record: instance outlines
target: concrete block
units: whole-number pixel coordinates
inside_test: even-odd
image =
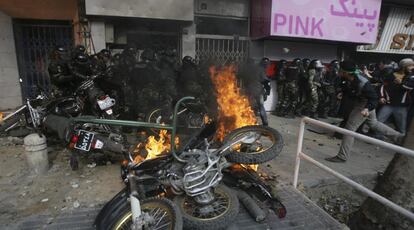
[[[36,174],[44,174],[48,172],[49,166],[47,151],[46,137],[44,135],[42,136],[36,133],[32,134],[30,134],[24,138],[25,153],[26,159],[30,169]]]

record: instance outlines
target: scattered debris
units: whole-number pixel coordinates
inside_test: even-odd
[[[79,208],[80,207],[80,203],[77,201],[76,200],[73,204],[74,209],[75,208]]]
[[[86,165],[88,166],[86,167],[90,168],[94,168],[98,165],[94,162]]]

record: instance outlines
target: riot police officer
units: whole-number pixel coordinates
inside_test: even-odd
[[[309,97],[308,106],[309,116],[312,118],[316,118],[316,114],[319,104],[319,100],[321,87],[321,83],[324,66],[320,60],[316,59],[310,62],[308,72],[308,90],[310,94]]]
[[[327,74],[325,79],[327,84],[325,87],[325,93],[327,98],[326,105],[326,111],[324,111],[325,115],[325,117],[327,112],[329,116],[335,117],[337,114],[338,108],[337,89],[340,87],[341,81],[339,74],[340,65],[338,60],[332,60],[330,64],[328,73]]]
[[[69,67],[69,63],[70,59],[68,50],[62,46],[58,46],[50,53],[50,62],[48,66],[48,71],[51,82],[57,89],[61,91],[65,94],[66,91],[72,87],[71,82],[73,78],[70,71]]]
[[[281,106],[281,115],[286,116],[290,118],[294,118],[295,117],[298,101],[298,81],[302,72],[302,63],[301,59],[297,58],[292,61],[292,62],[286,69],[286,79],[284,95]]]
[[[282,105],[281,107],[284,96],[284,91],[286,80],[286,73],[287,61],[283,59],[279,61],[277,68],[276,80],[277,92],[277,102],[276,111],[275,111],[277,116],[283,116]]]
[[[301,116],[304,111],[304,106],[307,102],[307,95],[309,95],[308,88],[308,68],[310,63],[310,59],[306,58],[305,57],[302,61],[301,66],[301,74],[299,75],[298,84],[298,103],[297,107],[296,112],[298,116]]]

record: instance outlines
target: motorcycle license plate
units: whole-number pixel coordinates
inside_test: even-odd
[[[91,147],[93,139],[94,139],[94,133],[82,130],[80,130],[78,136],[78,140],[75,145],[74,148],[77,149],[84,151],[89,151]]]
[[[115,99],[114,99],[110,97],[106,97],[106,98],[102,100],[98,100],[97,102],[101,110],[108,110],[106,109],[113,107],[111,106],[115,105]]]

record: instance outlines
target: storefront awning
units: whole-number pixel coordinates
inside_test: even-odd
[[[403,8],[392,8],[389,13],[388,17],[386,20],[385,24],[381,30],[376,43],[372,45],[366,46],[359,46],[356,51],[363,52],[379,53],[402,54],[414,54],[414,10]]]
[[[120,1],[108,0],[85,0],[86,15],[91,16],[101,16],[124,17],[130,17],[154,19],[180,20],[185,21],[193,21],[194,15],[194,0],[124,0]]]

